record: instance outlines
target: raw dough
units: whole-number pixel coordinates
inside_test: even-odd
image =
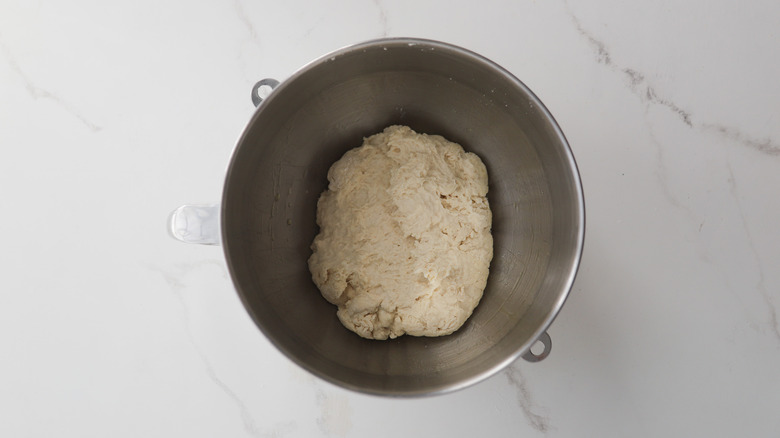
[[[492,216],[487,200],[488,178],[485,166],[477,155],[464,152],[461,146],[436,135],[418,134],[406,126],[390,126],[380,133],[365,139],[362,146],[349,151],[331,167],[328,174],[329,186],[318,201],[317,218],[320,232],[313,241],[309,267],[315,283],[328,301],[338,306],[337,316],[344,326],[365,338],[382,340],[408,334],[416,336],[440,336],[450,334],[461,327],[481,299],[486,283],[493,252],[493,241],[490,232]]]

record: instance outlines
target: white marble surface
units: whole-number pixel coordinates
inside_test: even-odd
[[[137,1],[133,2],[0,0],[0,188],[5,252],[0,257],[0,437],[185,437],[546,436],[552,437],[775,436],[780,432],[780,62],[780,3],[769,1],[483,1],[462,6],[443,1]],[[217,201],[232,146],[253,111],[248,90],[261,77],[285,78],[306,62],[341,46],[381,36],[415,36],[442,40],[477,51],[509,69],[538,94],[562,125],[580,166],[587,204],[586,249],[572,295],[549,331],[555,344],[551,357],[536,365],[521,361],[481,384],[446,396],[407,400],[385,399],[352,393],[310,377],[275,350],[250,321],[233,289],[219,248],[179,244],[165,234],[166,215],[181,203]]]

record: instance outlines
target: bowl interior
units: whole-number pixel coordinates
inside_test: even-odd
[[[222,207],[223,245],[236,288],[253,319],[274,344],[298,364],[333,383],[364,392],[397,395],[430,394],[459,388],[491,375],[524,352],[557,314],[571,286],[582,244],[582,201],[576,169],[564,137],[538,99],[519,81],[490,62],[466,51],[439,43],[413,40],[387,40],[349,47],[312,63],[279,86],[257,110],[235,150],[225,183]],[[317,198],[327,186],[327,169],[349,149],[362,145],[362,139],[393,124],[404,124],[419,132],[442,135],[479,155],[487,167],[490,182],[488,196],[493,215],[494,256],[484,297],[467,323],[453,335],[437,338],[404,337],[386,341],[365,340],[344,328],[337,319],[336,308],[321,297],[307,267],[311,242],[318,231],[315,220]]]

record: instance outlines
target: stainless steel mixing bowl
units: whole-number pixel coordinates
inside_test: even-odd
[[[425,395],[455,390],[487,378],[521,356],[535,362],[549,354],[550,342],[545,332],[561,308],[572,286],[582,252],[584,233],[583,195],[575,161],[563,133],[540,100],[520,81],[498,65],[470,51],[444,43],[417,39],[382,39],[346,47],[310,63],[275,88],[264,100],[255,92],[263,85],[275,87],[276,81],[261,81],[252,93],[258,107],[238,143],[228,169],[221,204],[221,239],[229,269],[240,297],[259,328],[290,359],[321,378],[353,390],[384,395]],[[344,328],[336,317],[336,308],[321,297],[307,267],[311,243],[318,230],[315,222],[316,202],[326,185],[329,166],[366,137],[392,124],[405,124],[420,132],[440,135],[479,155],[487,166],[490,181],[488,197],[493,214],[494,257],[483,299],[465,325],[453,335],[436,338],[403,337],[386,341],[365,340]],[[536,355],[529,348],[540,339],[546,350]]]

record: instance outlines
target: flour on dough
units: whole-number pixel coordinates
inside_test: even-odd
[[[329,185],[318,201],[316,218],[321,231],[313,241],[309,266],[314,281],[325,299],[338,306],[337,316],[344,326],[365,338],[382,340],[408,334],[416,336],[439,336],[451,334],[463,325],[479,302],[485,288],[493,252],[493,241],[490,231],[492,217],[487,198],[488,178],[485,166],[476,154],[464,152],[461,146],[440,136],[420,134],[405,126],[390,126],[380,133],[365,139],[362,146],[348,151],[328,172]]]

